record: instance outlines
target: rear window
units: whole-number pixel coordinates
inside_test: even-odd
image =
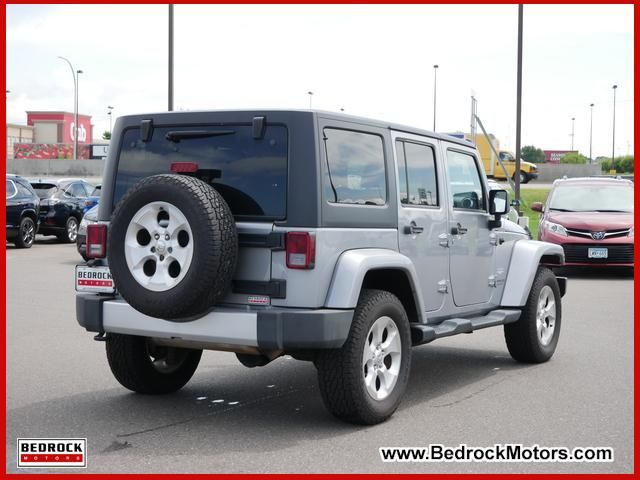
[[[6,198],[9,198],[15,195],[17,192],[16,188],[13,182],[7,179],[6,182]]]
[[[57,185],[52,183],[31,183],[32,187],[40,199],[41,198],[47,198],[53,193],[57,190]]]
[[[114,206],[133,185],[145,177],[162,173],[170,173],[172,163],[183,162],[196,162],[199,169],[197,176],[211,184],[227,202],[235,216],[254,217],[265,217],[273,219],[284,219],[286,214],[287,168],[288,139],[286,126],[267,125],[263,138],[254,139],[251,125],[200,126],[187,126],[154,128],[151,140],[147,142],[141,141],[139,127],[127,129],[123,135],[114,192]],[[197,132],[205,135],[193,135]]]

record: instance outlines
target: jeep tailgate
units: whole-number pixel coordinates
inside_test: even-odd
[[[273,232],[273,222],[237,222],[236,226],[238,233],[239,248],[236,272],[234,276],[231,293],[225,299],[225,303],[265,305],[269,303],[271,298],[281,298],[285,293],[283,282],[271,279],[271,271],[272,251],[285,247],[283,234]]]

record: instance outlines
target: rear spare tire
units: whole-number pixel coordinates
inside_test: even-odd
[[[230,287],[236,264],[238,244],[234,219],[229,207],[219,194],[210,185],[196,178],[169,174],[146,177],[129,190],[118,204],[113,214],[108,236],[108,260],[116,288],[128,303],[137,310],[150,316],[178,321],[203,313],[224,297]]]

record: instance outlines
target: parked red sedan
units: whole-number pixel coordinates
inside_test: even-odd
[[[565,253],[565,261],[567,265],[633,266],[634,256],[634,202],[634,184],[627,179],[597,178],[579,178],[556,180],[550,192],[545,205],[539,202],[531,204],[533,210],[542,212],[539,231],[539,240],[562,245]]]

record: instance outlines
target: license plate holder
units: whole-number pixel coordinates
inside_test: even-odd
[[[588,258],[593,259],[604,259],[608,258],[608,248],[589,248],[588,251]]]
[[[115,286],[110,271],[109,267],[105,266],[76,265],[75,270],[75,290],[79,292],[108,293],[115,293]]]

